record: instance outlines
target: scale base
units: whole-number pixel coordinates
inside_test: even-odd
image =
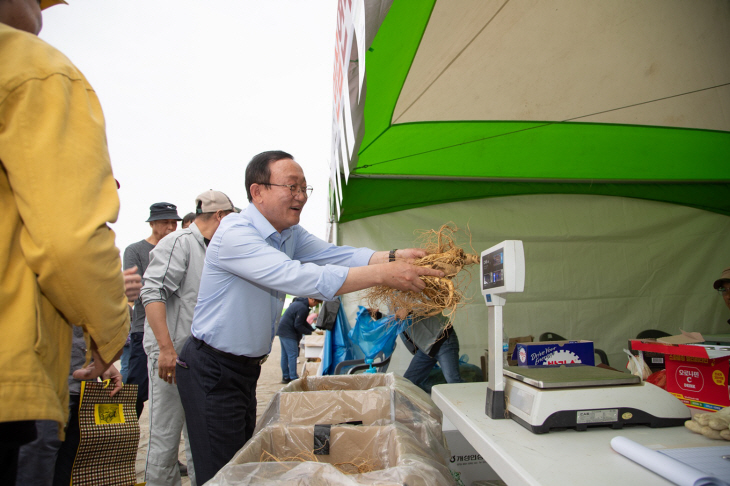
[[[485,412],[491,419],[505,419],[510,417],[506,412],[505,407],[505,392],[493,390],[487,387],[487,392]]]
[[[682,426],[690,417],[690,410],[674,396],[662,389],[646,382],[634,385],[610,386],[597,386],[580,388],[540,389],[517,380],[505,377],[506,381],[505,392],[510,417],[525,428],[536,434],[546,433],[552,430],[570,428],[583,431],[593,427],[608,427],[619,429],[629,425],[646,425],[653,428],[659,427]]]

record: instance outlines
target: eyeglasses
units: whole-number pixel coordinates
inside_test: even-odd
[[[304,194],[307,198],[310,197],[313,191],[313,187],[311,186],[284,185],[280,184],[266,183],[262,183],[262,185],[272,186],[287,187],[290,191],[293,198],[299,193]]]
[[[720,295],[723,295],[730,291],[730,289],[729,288],[725,288],[721,287],[717,289],[716,289]]]

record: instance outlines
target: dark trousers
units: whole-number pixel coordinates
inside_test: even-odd
[[[58,425],[55,421],[40,420],[35,422],[37,434],[37,439],[20,447],[18,459],[18,470],[15,485],[20,486],[31,485],[66,486],[70,485],[73,465],[80,440],[80,432],[78,416],[80,395],[71,393],[69,405],[69,418],[65,429],[66,433],[65,439],[62,443],[58,437]]]
[[[15,484],[18,467],[18,460],[19,450],[21,446],[35,440],[37,436],[35,421],[18,421],[14,422],[0,422],[0,484],[5,485],[11,485]]]
[[[69,416],[69,420],[66,427],[66,433],[65,440],[61,444],[55,465],[54,486],[68,486],[71,482],[72,470],[80,440],[79,412],[80,398],[80,394],[71,394],[69,407],[70,411]]]
[[[144,407],[144,403],[148,398],[148,391],[149,385],[147,365],[147,357],[143,345],[144,332],[134,332],[130,334],[130,352],[127,381],[126,384],[138,384],[138,394],[136,404],[136,412],[139,419]]]
[[[181,400],[185,414],[192,455],[195,462],[196,481],[199,485],[207,482],[240,450],[253,434],[256,417],[256,385],[262,368],[256,359],[226,355],[191,337],[186,342],[178,358],[176,376]]]
[[[15,485],[20,486],[30,485],[39,486],[53,486],[54,474],[58,451],[62,443],[58,436],[58,423],[50,420],[35,420],[37,439],[20,447],[18,458],[18,470]]]

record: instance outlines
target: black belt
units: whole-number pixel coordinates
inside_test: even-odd
[[[191,335],[190,337],[197,347],[203,347],[212,352],[231,360],[244,364],[248,364],[260,366],[264,364],[268,357],[268,355],[257,357],[240,356],[219,350],[198,339]]]

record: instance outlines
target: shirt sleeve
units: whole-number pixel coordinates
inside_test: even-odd
[[[327,264],[353,267],[366,266],[371,258],[375,251],[368,248],[356,248],[349,246],[340,246],[326,242],[308,232],[300,227],[297,233],[297,244],[294,259],[306,262],[315,263],[321,265]]]
[[[43,79],[31,79],[19,86],[3,100],[0,108],[3,125],[0,135],[1,158],[23,223],[20,233],[20,245],[28,265],[36,275],[40,289],[56,309],[72,324],[81,326],[93,339],[103,359],[110,360],[123,345],[129,330],[129,317],[118,249],[114,246],[115,234],[106,224],[117,220],[119,203],[107,149],[104,120],[96,95],[83,80],[56,74]]]
[[[152,302],[164,302],[179,289],[182,282],[185,277],[187,268],[184,245],[179,237],[162,239],[150,253],[150,261],[144,275],[144,284],[139,297],[145,307]]]
[[[254,229],[248,226],[233,226],[222,234],[217,251],[209,252],[208,258],[223,270],[261,286],[278,290],[289,294],[317,298],[323,300],[332,300],[346,279],[348,267],[336,265],[322,265],[311,262],[305,262],[290,258],[286,253],[273,247]]]

